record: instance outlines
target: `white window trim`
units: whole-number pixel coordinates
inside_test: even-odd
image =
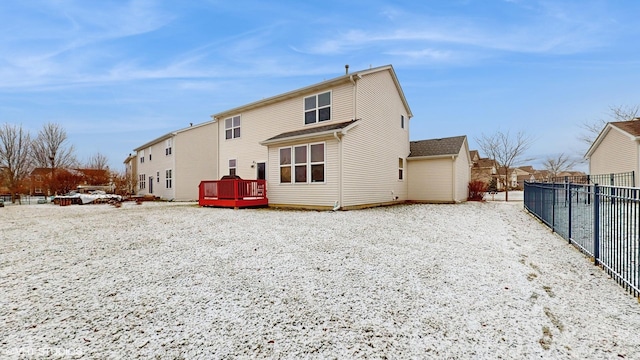
[[[401,127],[402,129],[406,129],[406,120],[404,115],[402,113],[401,116]]]
[[[406,170],[405,172],[406,166],[406,160],[403,158],[399,156],[398,159],[402,161],[402,167],[399,166],[398,168],[398,172],[397,177],[398,175],[398,181],[401,182],[405,180],[406,176]],[[402,171],[402,178],[400,178],[400,171]],[[398,163],[399,165],[399,160]]]
[[[232,140],[237,139],[242,137],[242,117],[240,114],[228,117],[223,120],[224,126],[224,130],[225,140]],[[233,119],[237,117],[238,119],[239,117],[239,125],[234,127],[233,123]],[[234,136],[235,134],[235,129],[240,129],[240,136],[236,137]],[[231,130],[231,138],[227,138],[226,136],[226,132],[227,130]],[[231,127],[227,128],[226,123],[230,118],[231,120]]]
[[[165,156],[173,155],[172,154],[172,138],[170,138],[165,141]]]
[[[278,177],[278,184],[283,185],[303,185],[326,184],[327,162],[327,147],[326,142],[312,142],[314,143],[300,144],[289,146],[281,147],[277,149],[278,153],[278,162],[279,166]],[[306,167],[306,182],[295,182],[295,166],[296,168],[295,157],[295,148],[305,146],[307,150],[307,160],[304,164]],[[321,144],[323,145],[323,162],[311,162],[311,146]],[[320,165],[320,164],[324,165],[324,181],[312,181],[312,165]],[[280,165],[280,149],[290,149],[291,159],[291,164]],[[291,181],[289,182],[281,182],[280,175],[280,168],[290,167]],[[300,166],[303,164],[296,164]]]
[[[165,188],[167,189],[171,189],[174,187],[172,186],[173,180],[173,173],[172,169],[165,169]]]
[[[231,169],[234,169],[234,175],[237,175],[238,163],[238,162],[237,158],[230,158],[227,163],[228,165],[228,175],[232,175],[231,173]],[[235,161],[235,166],[232,167],[230,162],[233,161],[231,160]]]
[[[302,105],[303,113],[303,125],[307,126],[312,125],[329,122],[333,120],[333,97],[332,90],[328,90],[330,91],[325,91],[303,97]],[[318,112],[320,108],[318,106],[318,96],[325,93],[329,93],[330,101],[329,105],[321,108],[329,107],[330,111],[329,120],[319,121],[319,116]],[[305,117],[307,111],[309,111],[305,109],[305,100],[310,97],[316,97],[316,106],[315,110],[316,114],[316,121],[312,123],[307,124]]]

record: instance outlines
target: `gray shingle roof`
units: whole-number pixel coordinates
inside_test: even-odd
[[[465,135],[453,137],[434,139],[415,141],[410,141],[410,153],[409,157],[440,156],[445,155],[458,155],[466,137]]]
[[[289,138],[294,137],[298,137],[306,135],[311,135],[319,133],[324,132],[339,130],[343,129],[357,121],[359,119],[355,119],[350,121],[319,126],[293,131],[282,133],[264,141],[270,141]]]
[[[629,121],[615,122],[611,122],[611,126],[612,125],[628,133],[633,136],[640,136],[640,120],[631,120]]]

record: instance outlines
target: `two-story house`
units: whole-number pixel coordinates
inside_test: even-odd
[[[202,179],[215,179],[217,175],[217,159],[216,152],[218,124],[213,121],[209,121],[171,132],[150,141],[135,149],[135,159],[128,157],[129,168],[136,173],[138,190],[137,195],[151,195],[168,200],[191,201],[198,199],[198,185]],[[131,162],[135,161],[135,167]]]
[[[267,179],[269,203],[275,206],[327,208],[350,208],[405,201],[408,193],[406,170],[409,151],[409,131],[411,112],[393,68],[389,65],[351,73],[326,81],[211,115],[218,125],[218,175],[234,174],[246,179]]]
[[[342,75],[332,79],[213,114],[212,121],[167,134],[136,148],[139,194],[151,194],[165,199],[188,200],[197,199],[197,185],[200,180],[215,180],[230,174],[248,180],[266,180],[269,205],[321,209],[346,209],[404,202],[408,200],[447,202],[457,202],[467,200],[459,189],[465,189],[470,175],[453,176],[449,169],[444,176],[448,179],[459,179],[450,195],[434,199],[424,198],[425,192],[414,191],[421,199],[409,199],[410,186],[426,187],[420,176],[409,178],[409,159],[414,167],[429,168],[427,162],[440,161],[445,158],[459,162],[453,168],[469,173],[470,160],[466,137],[456,137],[454,153],[410,159],[409,128],[412,114],[393,67],[388,65]],[[166,152],[170,141],[173,147],[172,152]]]

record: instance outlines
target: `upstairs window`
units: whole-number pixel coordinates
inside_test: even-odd
[[[304,98],[305,124],[312,124],[324,121],[327,121],[331,119],[331,92],[326,92],[319,94],[315,95]]]
[[[145,154],[143,149],[142,151],[139,152],[140,158],[140,163],[144,163],[145,158]]]
[[[167,139],[165,142],[165,155],[167,156],[172,154],[172,139]]]
[[[404,115],[401,115],[400,120],[401,128],[404,129],[405,127],[405,120]]]
[[[240,136],[240,126],[241,120],[240,115],[236,116],[225,119],[225,139],[230,139],[239,138]]]

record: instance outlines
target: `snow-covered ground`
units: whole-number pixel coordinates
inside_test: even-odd
[[[477,202],[457,205],[410,205],[341,212],[212,209],[184,203],[125,203],[120,209],[108,205],[60,206],[49,205],[9,206],[0,210],[0,358],[206,358],[394,358],[529,359],[540,358],[581,359],[640,359],[640,304],[580,253],[524,212],[521,202]]]

